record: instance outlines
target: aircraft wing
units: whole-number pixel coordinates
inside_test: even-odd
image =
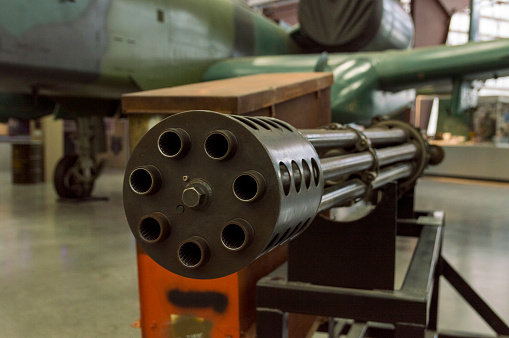
[[[220,61],[209,68],[204,75],[204,80],[210,80],[263,73],[328,71],[334,74],[334,83],[331,89],[333,120],[341,123],[354,121],[361,122],[370,120],[373,116],[397,112],[413,101],[416,87],[452,79],[484,79],[509,75],[509,38],[484,42],[470,43],[464,45],[428,47],[409,50],[393,50],[384,52],[364,53],[319,54],[284,56],[252,57]]]

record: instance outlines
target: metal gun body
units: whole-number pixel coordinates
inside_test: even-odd
[[[174,115],[159,123],[145,135],[134,150],[127,166],[124,182],[124,207],[130,227],[136,239],[145,252],[158,263],[170,271],[186,277],[202,279],[218,278],[238,271],[263,254],[301,234],[309,225],[317,214],[330,208],[368,197],[377,189],[392,181],[398,181],[402,193],[414,184],[435,152],[429,151],[430,147],[417,130],[409,125],[398,121],[382,121],[363,131],[332,125],[335,130],[298,130],[285,122],[270,117],[248,117],[228,115],[205,111],[192,111]]]

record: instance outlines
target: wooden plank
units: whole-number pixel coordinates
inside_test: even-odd
[[[147,91],[124,95],[122,100],[123,112],[128,113],[173,113],[188,110],[205,109],[234,114],[244,114],[259,109],[272,106],[295,98],[327,88],[333,83],[332,73],[276,73],[274,74],[262,74],[193,84]]]

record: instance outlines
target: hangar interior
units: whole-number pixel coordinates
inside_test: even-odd
[[[94,178],[75,195],[61,186],[88,175],[85,170],[66,182],[67,172],[58,171],[61,157],[96,144],[76,141],[83,128],[80,119],[55,120],[51,115],[30,121],[11,118],[7,123],[0,123],[0,295],[0,336],[11,337],[257,337],[416,337],[509,336],[509,225],[509,179],[508,166],[509,98],[508,80],[496,70],[494,79],[455,76],[451,83],[421,84],[410,93],[380,77],[383,93],[366,100],[340,102],[353,113],[372,108],[369,118],[376,116],[377,102],[412,95],[412,104],[399,107],[392,119],[374,118],[370,124],[337,125],[335,107],[336,83],[358,75],[357,70],[341,73],[349,63],[338,66],[344,46],[329,45],[308,74],[304,59],[294,75],[248,73],[248,68],[262,65],[267,73],[273,73],[296,60],[258,59],[250,61],[221,60],[206,71],[205,82],[124,94],[116,115],[100,119],[105,147],[91,171]],[[505,1],[457,0],[382,0],[380,12],[411,14],[415,31],[409,47],[450,46],[509,37],[509,3]],[[292,32],[292,37],[317,54],[335,33],[317,25],[295,31],[300,1],[248,0],[247,5]],[[316,21],[315,2],[301,1],[302,23]],[[193,231],[215,222],[222,226],[217,247],[212,237],[216,228],[194,236]],[[346,237],[327,247],[326,234]],[[217,73],[237,70],[230,80],[218,79]],[[224,113],[227,118],[203,112],[175,113],[195,109]],[[361,52],[374,53],[378,46],[371,41]],[[172,15],[157,9],[159,24]],[[313,297],[308,306],[298,307],[299,298]],[[388,49],[404,48],[404,36]],[[386,319],[394,313],[409,321]],[[432,239],[424,237],[427,230],[435,231]],[[347,313],[354,308],[352,317],[331,315]],[[169,190],[161,182],[175,181]],[[126,45],[139,43],[125,37]],[[390,94],[395,87],[401,96]],[[309,37],[318,34],[319,42]]]

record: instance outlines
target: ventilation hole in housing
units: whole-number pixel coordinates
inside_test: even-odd
[[[290,240],[292,236],[296,229],[296,227],[291,227],[286,231],[288,232],[285,237],[283,241],[284,242]]]
[[[290,238],[292,238],[296,233],[297,235],[298,231],[302,224],[300,223],[298,223],[293,229],[291,233],[287,236]]]
[[[271,240],[267,246],[264,251],[270,250],[272,249],[279,238],[279,234],[276,234]]]
[[[320,173],[318,165],[315,159],[313,157],[311,160],[312,165],[312,169],[315,185],[318,186],[320,181]]]
[[[287,237],[290,232],[293,229],[291,228],[287,228],[287,229],[282,236],[276,243],[275,246],[277,246],[281,244],[286,241],[288,237]]]
[[[307,228],[307,227],[311,222],[311,218],[309,218],[304,222],[303,222],[301,226],[297,232],[298,233],[300,233]]]
[[[153,185],[153,177],[147,169],[143,168],[136,168],[131,174],[129,180],[131,189],[136,193],[141,195],[145,195],[149,193],[152,189]]]
[[[178,256],[180,261],[185,267],[192,268],[197,267],[202,262],[203,256],[203,252],[201,248],[197,243],[193,242],[184,242],[180,247],[178,252]]]
[[[299,192],[302,184],[302,175],[300,169],[295,161],[292,161],[291,166],[292,166],[292,170],[294,181],[295,187],[297,192]]]
[[[267,130],[271,130],[270,126],[269,126],[263,122],[259,119],[251,117],[247,117],[251,122],[255,123],[263,128]]]
[[[291,183],[291,178],[289,170],[283,162],[280,162],[279,166],[280,168],[281,179],[282,181],[283,189],[285,196],[289,196],[288,195],[290,191]]]
[[[275,119],[271,120],[281,126],[287,130],[291,132],[293,132],[293,131],[290,126],[283,122],[279,120]]]
[[[262,120],[266,123],[270,125],[278,130],[282,131],[281,125],[280,127],[277,123],[276,123],[270,119],[268,118],[259,118]]]
[[[234,118],[243,123],[249,127],[253,129],[258,130],[258,127],[250,121],[242,117],[238,116],[232,116],[230,117]]]
[[[151,243],[156,242],[160,238],[162,231],[162,227],[160,223],[156,219],[152,217],[147,217],[140,221],[139,228],[139,233],[141,238],[147,242]]]
[[[307,189],[311,188],[310,187],[311,181],[311,171],[308,164],[305,160],[302,160],[302,162],[304,181]]]

